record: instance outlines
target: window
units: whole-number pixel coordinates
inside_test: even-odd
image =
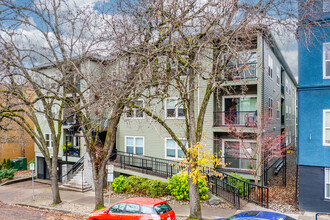
[[[45,140],[47,147],[52,147],[53,145],[52,138],[52,134],[48,133],[46,134],[45,135]]]
[[[155,214],[155,212],[153,208],[144,206],[140,206],[141,210],[141,213],[144,214]]]
[[[330,78],[330,43],[324,43],[323,46],[323,78],[328,79]]]
[[[273,69],[273,60],[271,56],[269,54],[268,57],[268,74],[272,79]]]
[[[126,144],[125,142],[126,148],[126,153],[136,154],[139,155],[143,155],[144,153],[144,137],[125,137],[126,139]]]
[[[286,84],[285,82],[286,90],[287,95],[288,93],[288,80],[286,78]]]
[[[252,169],[251,164],[251,160],[257,160],[256,155],[257,151],[256,150],[257,144],[256,146],[256,141],[249,140],[245,140],[241,141],[232,139],[232,140],[227,139],[226,141],[224,138],[223,143],[223,151],[222,149],[224,159],[226,164],[226,168],[245,169]]]
[[[166,203],[162,203],[162,204],[155,206],[154,209],[156,210],[157,214],[158,214],[160,215],[171,211],[173,209]]]
[[[129,109],[131,108],[127,107],[126,108],[126,112],[127,110],[126,117],[126,118],[131,119],[143,118],[144,116],[143,111],[136,108]],[[142,100],[137,100],[135,104],[142,107],[144,106],[144,101]]]
[[[166,118],[183,118],[185,117],[182,104],[181,103],[178,98],[168,98],[170,99],[166,99]]]
[[[289,110],[288,119],[291,119],[291,107],[289,105]]]
[[[288,143],[291,144],[292,139],[291,135],[291,131],[289,131],[288,134]]]
[[[326,199],[330,199],[330,168],[325,168],[325,197]]]
[[[330,110],[324,110],[323,113],[323,145],[326,146],[330,146]]]
[[[110,213],[123,213],[124,209],[125,209],[126,203],[120,203],[118,204],[117,204],[111,207],[109,210]]]
[[[326,12],[324,13],[329,12],[330,12],[330,0],[323,0],[323,12]]]
[[[280,103],[281,102],[277,101],[277,117],[279,120],[280,116]]]
[[[273,116],[273,102],[272,98],[269,98],[268,105],[269,115],[268,115],[271,119]]]
[[[136,204],[127,203],[126,206],[125,213],[140,213],[140,206]]]
[[[166,138],[165,141],[165,157],[168,158],[173,159],[177,159],[184,158],[185,156],[181,148],[174,140],[170,138]],[[183,144],[187,146],[187,141],[183,140],[182,139]]]
[[[281,82],[280,83],[280,78],[281,72],[279,67],[275,68],[277,69],[277,77],[276,81],[279,86]]]
[[[286,112],[285,110],[286,117],[286,121],[288,118],[288,106],[286,104]]]

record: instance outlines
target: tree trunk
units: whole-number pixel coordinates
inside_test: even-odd
[[[95,210],[100,210],[98,209],[104,208],[104,197],[103,193],[104,181],[104,174],[99,174],[97,179],[94,179],[95,189]]]
[[[190,214],[189,218],[194,219],[202,219],[202,214],[201,209],[200,198],[199,194],[198,183],[195,184],[193,181],[193,177],[189,177],[189,173],[191,172],[191,169],[188,169],[188,179],[189,189],[190,207]]]
[[[57,172],[55,172],[55,176],[53,173],[50,177],[51,181],[52,194],[52,198],[53,204],[58,204],[62,202],[60,196],[58,182],[58,177]]]
[[[58,182],[57,165],[57,163],[55,163],[55,159],[51,160],[50,158],[45,158],[46,162],[49,172],[51,182],[52,196],[52,202],[54,205],[62,202],[60,196]]]

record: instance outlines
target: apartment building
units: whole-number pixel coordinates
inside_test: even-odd
[[[227,166],[222,169],[226,172],[238,172],[244,177],[252,179],[250,163],[245,158],[235,158],[228,154],[229,146],[233,143],[240,144],[241,140],[233,139],[230,128],[234,126],[244,133],[251,134],[258,132],[257,124],[265,115],[269,115],[272,125],[271,132],[281,135],[284,131],[286,135],[284,142],[286,146],[295,146],[296,128],[296,88],[297,84],[274,39],[270,36],[257,35],[254,48],[247,51],[242,51],[243,55],[248,53],[249,59],[242,71],[236,73],[225,81],[222,86],[230,88],[231,92],[227,93],[220,90],[212,95],[206,111],[203,135],[203,143],[210,152],[223,156]],[[184,153],[165,129],[140,111],[133,109],[122,117],[118,130],[116,145],[117,151],[172,160],[180,160]],[[177,94],[173,93],[169,98],[151,107],[176,133],[179,138],[185,140],[185,127],[183,109],[178,98]],[[273,171],[273,164],[278,160],[273,160],[263,166],[258,175],[261,183],[266,182]],[[195,109],[199,109],[203,98],[206,82],[201,79],[199,88],[195,95],[197,99]],[[251,138],[243,141],[255,147],[257,142],[256,138]],[[144,106],[147,101],[141,98],[138,104]]]

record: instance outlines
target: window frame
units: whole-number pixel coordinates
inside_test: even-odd
[[[326,117],[325,119],[326,113],[330,113],[330,109],[326,109],[324,110],[323,111],[323,130],[322,128],[323,132],[323,146],[330,146],[330,143],[326,143],[326,139],[325,134],[326,136],[326,130],[329,129],[330,131],[330,127],[326,127],[325,124],[326,126]]]
[[[178,113],[178,112],[180,108],[178,107],[178,103],[180,99],[181,98],[175,97],[168,97],[170,98],[166,98],[165,101],[165,119],[185,119],[185,116],[180,116],[179,118]],[[168,100],[176,100],[175,109],[175,117],[168,117],[167,114],[167,106]],[[182,108],[183,110],[183,107]]]
[[[167,159],[178,160],[182,160],[186,158],[184,158],[178,157],[178,150],[182,150],[180,146],[174,141],[172,137],[165,137],[164,141],[165,153],[164,151],[165,155],[164,155],[165,157],[163,158]],[[167,140],[173,140],[175,143],[175,157],[168,157],[167,154]],[[188,141],[184,138],[179,138],[179,140]],[[188,142],[187,143],[188,145]]]
[[[44,133],[44,138],[48,148],[52,148],[53,146],[53,138],[51,133]],[[50,139],[48,140],[46,139],[46,135],[49,135]],[[47,142],[51,143],[50,144],[50,146],[48,146]]]
[[[145,155],[145,140],[144,136],[125,136],[125,153],[129,153],[127,151],[127,138],[134,138],[133,149],[133,154],[138,155]],[[142,138],[143,140],[143,153],[141,154],[136,154],[136,138]]]
[[[273,99],[270,97],[269,96],[268,103],[268,112],[269,118],[273,118]]]
[[[276,71],[277,69],[277,76],[276,81],[278,86],[280,86],[281,82],[281,73],[280,69],[282,69],[277,66]]]
[[[273,68],[274,66],[273,59],[269,53],[268,55],[268,74],[271,79],[273,79]]]
[[[327,182],[328,176],[329,174],[330,176],[330,168],[326,167],[325,166],[324,173],[325,171],[324,178],[324,188],[325,186],[324,195],[325,199],[330,199],[330,197],[325,196],[327,195],[327,185],[330,184],[330,182]]]
[[[326,45],[328,45],[330,50],[330,42],[325,42],[324,44],[323,42],[322,48],[323,46],[322,50],[323,48],[322,54],[323,52],[323,59],[322,57],[323,61],[322,59],[323,63],[323,79],[330,79],[330,74],[328,77],[326,74],[326,63],[327,61],[330,62],[330,60],[326,60],[326,54],[325,49]]]
[[[257,141],[256,140],[242,139],[244,140],[232,139],[222,139],[222,156],[224,159],[224,163],[225,161],[225,147],[224,143],[227,141],[228,142],[238,142],[240,144],[240,148],[241,148],[241,144],[242,142],[253,143],[257,143]],[[233,170],[250,171],[254,169],[237,168],[229,167],[224,166],[226,165],[222,165],[223,168]],[[237,158],[235,159],[241,160],[241,158]],[[241,163],[239,160],[239,164],[241,167]],[[258,160],[258,158],[254,159],[257,160]],[[241,152],[241,149],[240,150]]]
[[[136,114],[138,110],[137,108],[132,108],[131,113],[133,115],[132,117],[128,117],[127,114],[129,113],[126,111],[130,109],[126,106],[125,108],[126,110],[125,114],[125,118],[130,120],[131,119],[144,119],[145,117],[145,115],[143,111],[142,112],[142,117],[137,117]],[[139,99],[136,101],[142,101],[142,107],[144,107],[144,103],[145,103],[143,99]]]

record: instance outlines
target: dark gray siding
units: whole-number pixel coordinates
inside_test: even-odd
[[[324,167],[303,166],[299,166],[299,209],[304,210],[316,212],[330,212],[330,200],[325,199],[324,193],[325,189],[324,183],[325,179],[324,174]]]

